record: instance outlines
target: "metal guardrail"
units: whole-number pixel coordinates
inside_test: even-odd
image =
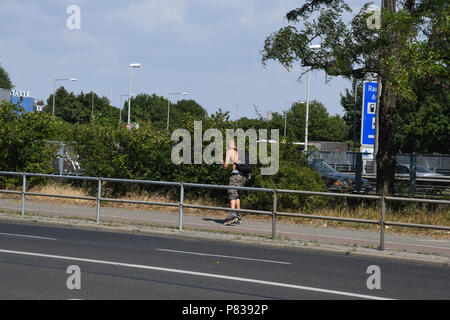
[[[22,191],[0,190],[0,193],[21,195],[21,215],[25,216],[25,210],[26,196],[37,196],[76,199],[96,201],[96,222],[100,223],[101,202],[115,202],[175,207],[179,207],[179,220],[178,229],[183,231],[183,208],[190,208],[223,211],[233,211],[241,213],[270,215],[272,218],[272,239],[276,239],[276,220],[277,216],[282,216],[358,223],[377,224],[380,226],[380,236],[379,249],[384,251],[384,234],[386,226],[393,226],[419,228],[450,231],[450,226],[427,225],[386,221],[386,201],[400,201],[426,203],[450,205],[450,201],[446,200],[438,200],[414,198],[395,197],[391,197],[371,195],[347,194],[326,192],[319,192],[295,190],[274,189],[232,186],[226,185],[217,185],[175,182],[124,179],[93,177],[39,174],[33,173],[0,171],[0,176],[13,176],[22,177]],[[380,220],[371,220],[304,214],[281,212],[277,210],[278,194],[292,194],[334,197],[355,198],[379,201],[381,205],[380,216]],[[218,189],[234,189],[246,191],[263,192],[272,193],[273,199],[271,211],[243,209],[234,209],[223,207],[204,206],[184,203],[184,190],[186,187],[195,188]],[[136,183],[153,185],[174,186],[180,188],[180,197],[179,202],[175,203],[146,201],[106,198],[102,197],[102,182]],[[41,177],[57,179],[71,179],[91,181],[97,181],[97,197],[74,196],[27,192],[26,189],[27,177]]]

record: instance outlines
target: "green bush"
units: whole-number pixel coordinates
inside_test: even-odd
[[[197,183],[204,184],[227,185],[231,168],[225,169],[220,165],[194,164],[175,165],[171,160],[172,147],[176,144],[171,141],[171,132],[158,128],[150,123],[141,123],[140,128],[129,130],[124,127],[101,125],[97,123],[71,125],[58,120],[46,113],[27,113],[19,106],[3,102],[0,106],[0,170],[21,172],[52,173],[51,163],[56,152],[55,145],[47,144],[47,140],[64,140],[66,144],[71,145],[79,156],[79,160],[86,176],[144,180]],[[325,187],[320,177],[307,166],[304,156],[290,144],[281,144],[280,149],[279,172],[272,176],[263,176],[258,172],[262,165],[257,165],[247,186],[266,188],[324,191]],[[189,131],[193,138],[194,120],[202,120],[203,133],[210,128],[220,129],[224,138],[226,129],[233,128],[236,124],[229,121],[228,114],[219,110],[216,114],[200,119],[196,116],[186,114],[181,126]],[[125,194],[129,192],[155,192],[164,193],[173,198],[178,198],[178,188],[145,185],[139,184],[107,183],[104,189],[107,194]],[[279,194],[278,210],[294,210],[305,207],[315,206],[324,202],[321,198],[284,194]],[[253,192],[242,192],[243,206],[258,209],[272,210],[272,195],[267,193]],[[223,189],[185,188],[185,198],[199,198],[227,203],[227,192]],[[3,178],[3,184],[20,185],[20,179],[12,178]],[[73,182],[89,188],[93,193],[96,189],[96,183]],[[225,155],[226,144],[224,141],[222,150]],[[192,156],[194,144],[192,138],[191,149]],[[45,178],[34,182],[44,183]],[[202,142],[204,148],[210,142]]]
[[[86,176],[107,177],[141,180],[166,181],[218,184],[226,184],[226,172],[219,166],[214,166],[187,164],[176,165],[171,162],[172,143],[170,134],[167,130],[155,128],[151,123],[142,123],[139,129],[128,130],[124,127],[113,127],[93,125],[74,125],[69,134],[70,140],[74,142],[73,146],[79,156],[80,164],[84,168]],[[108,184],[113,193],[123,193],[129,191],[124,184]],[[147,191],[156,189],[141,185],[133,191],[147,190]],[[195,190],[187,190],[186,196],[199,192]],[[209,190],[205,193],[211,194],[215,192]]]
[[[259,171],[260,166],[257,167],[251,179],[247,184],[247,186],[272,189],[299,190],[306,191],[327,191],[326,186],[324,182],[317,173],[312,170],[307,164],[305,156],[291,144],[287,143],[285,144],[280,144],[279,155],[279,171],[274,175],[261,175]],[[323,197],[282,193],[278,193],[277,211],[291,211],[314,208],[327,203],[327,199]],[[273,193],[253,192],[247,194],[242,197],[242,201],[245,206],[257,209],[271,211],[273,203]]]
[[[2,102],[0,105],[0,171],[28,172],[33,173],[51,173],[52,169],[51,164],[55,151],[54,147],[45,142],[49,140],[60,123],[47,114],[36,112],[25,112],[23,108],[9,102]],[[44,179],[35,179],[30,179],[30,183],[44,183]],[[7,179],[2,177],[4,181],[11,181],[6,184],[16,184],[17,179]]]
[[[81,165],[85,170],[85,175],[97,177],[108,177],[141,180],[184,182],[205,184],[228,185],[231,168],[225,169],[220,165],[194,164],[183,164],[177,165],[171,162],[171,155],[173,144],[169,130],[155,128],[151,123],[142,123],[139,129],[128,130],[124,127],[112,127],[93,125],[77,125],[73,127],[70,135],[75,143],[73,146],[78,154]],[[304,156],[291,144],[281,144],[280,150],[279,172],[272,176],[264,176],[259,173],[261,165],[257,165],[247,186],[299,190],[326,191],[325,185],[318,174],[308,167]],[[296,210],[306,207],[312,207],[325,203],[324,198],[297,195],[279,194],[279,210]],[[126,184],[116,183],[108,183],[109,192],[113,194],[123,194],[131,191],[164,192],[178,199],[178,189],[174,194],[173,189],[157,186],[139,185],[133,186],[132,191]],[[272,205],[272,194],[257,192],[242,192],[242,200],[246,207],[269,210]],[[222,202],[228,202],[226,189],[189,188],[184,189],[186,198],[193,198],[212,199]],[[232,127],[227,114],[219,112],[203,120],[202,125],[203,132],[210,128],[216,128],[222,131],[225,138],[225,130]],[[189,131],[193,137],[193,117],[187,114],[182,127]],[[193,154],[193,138],[191,142],[191,154]],[[223,155],[227,144],[223,143]],[[204,147],[210,142],[202,142]]]

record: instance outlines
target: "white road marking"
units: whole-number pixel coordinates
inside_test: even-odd
[[[4,233],[0,233],[0,235],[11,236],[20,237],[33,238],[37,239],[50,240],[55,241],[58,239],[54,238],[45,237],[37,236],[26,235],[20,234]]]
[[[193,252],[187,251],[183,251],[167,249],[161,249],[159,248],[155,250],[161,251],[172,252],[177,253],[188,254],[204,256],[208,256],[225,258],[234,259],[244,260],[253,261],[263,262],[281,264],[291,264],[290,262],[286,262],[269,260],[250,258],[234,256],[221,255]]]
[[[123,267],[134,268],[167,272],[183,274],[195,276],[214,278],[251,283],[280,287],[310,291],[351,297],[356,298],[379,300],[392,300],[392,299],[348,292],[311,287],[284,283],[261,280],[239,277],[230,276],[207,273],[176,269],[151,266],[125,263],[109,261],[90,259],[65,256],[45,254],[38,253],[17,251],[0,249],[0,253],[13,254],[48,258],[64,260],[69,260],[83,262],[111,265]]]

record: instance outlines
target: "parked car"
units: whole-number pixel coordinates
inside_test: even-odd
[[[317,172],[319,173],[330,191],[347,192],[356,192],[356,180],[355,176],[339,172],[329,165],[328,163],[321,159],[312,159],[310,163],[311,167]],[[367,192],[372,191],[373,187],[372,187],[367,179],[361,178],[361,192]]]
[[[444,175],[437,173],[436,173],[430,169],[422,165],[416,165],[416,177],[439,177]],[[409,177],[410,173],[410,169],[409,164],[396,164],[395,174],[402,175],[406,175]]]

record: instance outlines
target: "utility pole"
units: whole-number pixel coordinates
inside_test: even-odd
[[[92,92],[91,95],[92,95],[91,110],[91,120],[95,119],[94,118],[93,114],[94,104],[94,92]]]
[[[353,113],[354,111],[353,122],[353,152],[357,151],[356,150],[356,116],[357,92],[357,82],[354,78],[354,108]]]

